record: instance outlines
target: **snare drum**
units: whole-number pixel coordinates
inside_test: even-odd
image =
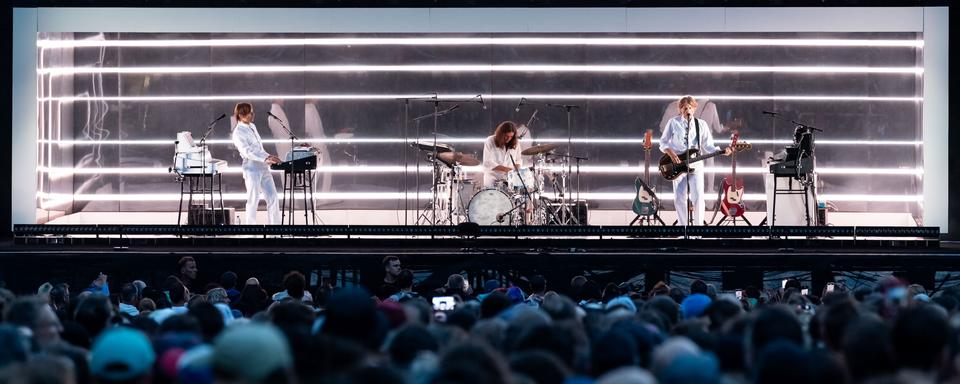
[[[509,225],[511,221],[511,217],[510,212],[513,207],[510,197],[506,194],[496,189],[491,188],[482,190],[476,193],[469,202],[468,211],[468,217],[469,221],[480,225]],[[501,221],[497,220],[500,215]]]
[[[518,171],[516,170],[510,171],[507,175],[508,186],[516,193],[522,192],[525,185],[527,192],[533,193],[539,190],[534,173],[531,169],[522,168]]]

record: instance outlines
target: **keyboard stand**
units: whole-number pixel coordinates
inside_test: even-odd
[[[316,217],[313,186],[314,176],[314,170],[309,168],[299,169],[292,169],[288,168],[284,170],[283,187],[283,193],[281,209],[282,213],[281,224],[295,225],[294,211],[295,212],[296,191],[303,191],[303,200],[305,224],[310,225],[311,223],[316,224]],[[286,221],[289,215],[289,222]]]
[[[204,202],[203,209],[199,216],[199,225],[209,225],[226,224],[228,221],[224,205],[222,187],[222,173],[218,172],[212,173],[191,173],[178,173],[181,188],[180,193],[180,202],[178,206],[178,215],[177,224],[182,226],[183,203],[184,195],[188,195],[188,225],[190,210],[195,194],[199,194]],[[209,214],[209,222],[207,208],[205,204],[208,195],[211,203]],[[216,217],[217,213],[221,214],[221,219],[219,222]],[[219,211],[216,207],[216,203],[219,199]],[[219,197],[215,200],[215,192]]]
[[[802,182],[794,177],[790,177],[788,186],[784,189],[779,189],[777,180],[781,177],[774,174],[773,178],[774,186],[773,194],[771,226],[775,226],[776,220],[776,209],[777,195],[804,194],[804,208],[805,212],[806,226],[811,226],[811,219],[809,207],[809,192],[810,188],[807,184]],[[794,182],[799,184],[804,188],[800,189],[794,188]],[[810,177],[808,174],[804,177]]]

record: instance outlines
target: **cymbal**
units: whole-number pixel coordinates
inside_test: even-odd
[[[447,152],[443,153],[439,153],[437,156],[438,159],[442,161],[448,165],[452,165],[456,163],[466,166],[476,166],[481,164],[481,161],[472,155],[461,152]]]
[[[426,142],[422,141],[420,142],[414,142],[410,143],[411,146],[425,152],[432,152],[435,150],[439,153],[451,152],[454,149],[449,144],[441,143],[437,142],[435,147],[432,142]]]
[[[542,145],[533,146],[522,151],[521,154],[524,155],[535,155],[551,151],[558,146],[554,144],[540,144]]]

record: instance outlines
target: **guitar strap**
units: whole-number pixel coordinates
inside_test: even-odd
[[[694,116],[695,127],[696,129],[695,140],[697,151],[698,152],[699,152],[700,146],[700,132],[699,119],[695,117]]]

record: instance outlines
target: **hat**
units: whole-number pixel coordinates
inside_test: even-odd
[[[519,287],[513,287],[509,288],[506,293],[511,302],[515,304],[523,302],[525,299],[525,295]]]
[[[253,277],[246,279],[245,285],[260,285],[259,281],[257,278]]]
[[[105,331],[93,345],[91,351],[90,370],[95,377],[113,381],[123,381],[133,379],[148,373],[156,358],[153,348],[148,338],[141,332],[130,328],[120,327]]]
[[[615,308],[623,308],[628,310],[633,313],[637,312],[636,304],[627,296],[619,296],[610,300],[606,305],[605,310],[609,311]]]
[[[682,301],[680,305],[683,319],[690,319],[701,315],[711,303],[711,298],[703,294],[697,293],[689,296]]]
[[[281,332],[275,326],[260,324],[245,324],[230,327],[224,330],[214,341],[213,366],[215,370],[225,372],[235,377],[241,381],[252,382],[260,381],[278,370],[292,367],[293,361],[292,355],[286,340]]]

